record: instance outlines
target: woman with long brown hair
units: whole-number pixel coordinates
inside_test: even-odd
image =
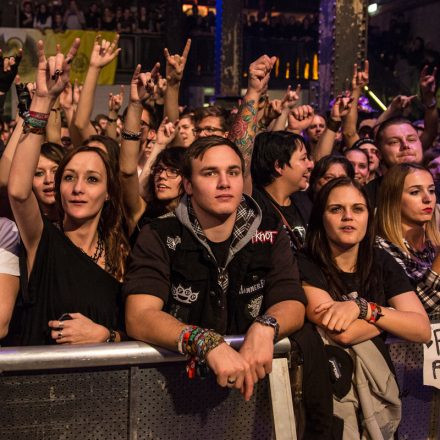
[[[46,124],[51,107],[69,79],[70,63],[80,45],[77,38],[66,58],[60,52],[46,60],[42,41],[38,43],[39,60],[36,91],[24,129],[25,135],[18,144],[11,167],[8,189],[11,205],[26,253],[23,263],[29,276],[22,276],[22,294],[18,309],[21,325],[20,343],[24,345],[37,345],[51,343],[91,343],[120,341],[122,327],[120,299],[120,291],[128,245],[123,233],[122,224],[123,213],[119,182],[109,162],[108,155],[100,149],[92,147],[81,147],[68,153],[61,162],[55,175],[55,196],[60,221],[54,225],[41,214],[35,195],[32,190],[32,181],[37,165]]]
[[[383,438],[392,439],[400,420],[399,392],[392,370],[391,362],[381,334],[390,333],[403,339],[416,342],[426,342],[430,337],[429,321],[421,304],[400,266],[383,250],[374,248],[373,215],[365,192],[358,182],[345,176],[329,181],[317,194],[311,215],[306,238],[306,250],[297,257],[304,289],[308,302],[306,313],[309,320],[315,324],[325,344],[333,347],[328,351],[330,363],[333,367],[334,391],[334,413],[343,424],[344,438],[380,438],[372,434],[382,431]],[[377,392],[376,383],[387,383],[387,388],[383,394]]]

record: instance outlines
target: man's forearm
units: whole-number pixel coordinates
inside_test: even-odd
[[[431,108],[426,108],[424,118],[424,131],[420,137],[422,144],[424,150],[431,148],[434,141],[437,135],[438,121],[438,114],[437,107],[435,106]]]
[[[283,338],[293,333],[301,328],[304,324],[305,308],[303,304],[298,301],[290,300],[283,301],[276,304],[267,309],[265,313],[272,316],[277,320],[280,327],[278,340],[279,339]]]
[[[229,134],[229,139],[236,143],[243,155],[247,166],[246,175],[248,171],[253,148],[253,143],[256,135],[257,129],[258,102],[260,95],[255,92],[249,92],[244,96],[242,104],[235,119]]]
[[[165,91],[164,102],[164,117],[168,117],[168,121],[175,123],[179,118],[179,107],[178,100],[179,96],[180,82],[179,84],[170,86],[169,84]]]
[[[177,345],[178,339],[185,325],[172,316],[165,312],[159,310],[143,309],[126,313],[126,323],[127,335],[135,339],[139,340],[172,350],[177,352]]]

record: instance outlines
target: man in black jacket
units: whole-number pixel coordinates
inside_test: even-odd
[[[212,136],[196,140],[187,151],[183,172],[186,193],[175,213],[153,222],[142,230],[130,258],[124,290],[126,298],[126,331],[131,337],[188,354],[190,360],[189,371],[193,369],[195,361],[207,364],[216,375],[219,385],[239,388],[247,400],[251,397],[254,384],[271,371],[274,341],[290,334],[303,326],[306,302],[287,235],[279,231],[277,222],[262,220],[259,206],[249,197],[243,196],[243,157],[234,143],[220,137]],[[220,335],[245,333],[245,341],[239,352],[228,346]]]

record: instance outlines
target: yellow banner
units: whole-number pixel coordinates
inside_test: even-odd
[[[3,51],[4,56],[12,56],[16,54],[21,47],[23,50],[23,59],[19,67],[19,72],[22,82],[33,82],[35,79],[35,74],[38,62],[37,51],[37,40],[44,40],[46,56],[54,55],[56,51],[56,44],[60,44],[62,52],[66,54],[75,38],[81,38],[81,44],[77,55],[72,63],[71,70],[71,81],[78,79],[79,83],[83,83],[87,72],[90,57],[97,32],[91,31],[72,30],[59,33],[48,30],[43,33],[35,29],[5,28],[0,28],[0,47]],[[104,68],[103,68],[99,77],[98,84],[113,84],[117,65],[117,59],[116,59]],[[116,32],[98,32],[104,38],[111,41],[116,37]]]

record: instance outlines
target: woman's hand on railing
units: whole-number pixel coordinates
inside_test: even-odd
[[[72,319],[62,321],[56,320],[49,321],[48,325],[51,329],[51,337],[55,340],[57,344],[75,344],[98,343],[106,342],[110,335],[109,329],[94,322],[80,313],[69,313],[69,315]]]

